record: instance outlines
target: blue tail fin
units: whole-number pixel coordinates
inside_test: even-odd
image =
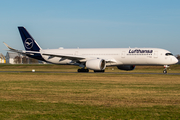
[[[18,27],[20,33],[24,46],[27,51],[40,51],[41,49],[39,45],[37,43],[33,38],[24,27]]]

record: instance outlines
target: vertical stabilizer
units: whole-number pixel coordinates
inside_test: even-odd
[[[37,43],[33,38],[24,27],[18,27],[20,33],[23,43],[24,46],[27,51],[40,51],[41,49],[39,45]]]

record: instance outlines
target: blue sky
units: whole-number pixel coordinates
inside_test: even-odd
[[[24,50],[24,48],[18,31],[17,26],[24,26],[34,38],[42,48],[57,48],[61,47],[68,48],[109,48],[142,47],[150,47],[167,49],[176,55],[180,53],[180,1],[178,0],[107,0],[35,0],[0,0],[0,53],[6,54],[5,48],[3,41],[5,42],[14,48]]]

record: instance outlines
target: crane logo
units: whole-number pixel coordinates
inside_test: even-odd
[[[24,43],[24,44],[27,49],[31,49],[33,46],[33,40],[31,38],[27,38]]]

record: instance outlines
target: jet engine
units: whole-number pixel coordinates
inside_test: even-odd
[[[87,69],[96,70],[104,70],[106,68],[106,64],[105,60],[101,59],[91,59],[93,60],[88,60],[86,63],[86,67]]]
[[[129,70],[134,70],[135,69],[135,65],[121,65],[116,67],[121,70],[131,71]]]

